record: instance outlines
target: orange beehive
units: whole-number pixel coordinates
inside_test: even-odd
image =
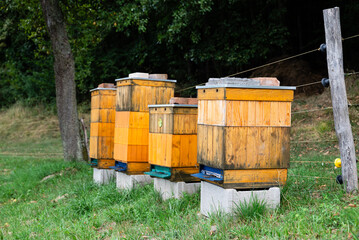
[[[252,188],[265,188],[285,184],[287,177],[287,169],[289,165],[290,134],[291,118],[291,104],[294,94],[294,87],[258,86],[253,87],[233,85],[210,85],[198,87],[198,162],[200,166],[200,173],[195,175],[225,188],[247,189]]]
[[[148,105],[153,104],[166,104],[174,95],[175,80],[157,79],[133,77],[129,77],[116,80],[117,84],[116,107],[114,149],[114,157],[116,161],[116,170],[123,171],[129,174],[141,174],[149,170],[148,155],[149,129],[149,112]]]
[[[150,105],[149,148],[149,162],[151,165],[151,171],[145,173],[152,176],[169,179],[171,181],[176,182],[178,181],[191,182],[199,180],[189,175],[198,172],[197,161],[197,105],[179,104],[166,104],[164,105]]]
[[[114,139],[115,115],[115,109],[116,89],[113,84],[100,84],[98,88],[91,90],[91,114],[90,137],[90,150],[91,166],[99,168],[107,168],[114,165],[113,151]]]

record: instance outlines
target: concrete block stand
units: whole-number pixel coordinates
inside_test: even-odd
[[[112,169],[101,169],[93,168],[93,181],[97,184],[107,184],[114,180],[115,176],[115,171]]]
[[[137,185],[143,185],[149,183],[153,182],[152,181],[151,177],[148,175],[128,175],[124,173],[120,172],[116,172],[116,187],[119,189],[132,189]]]
[[[156,191],[160,192],[161,195],[163,200],[166,200],[170,198],[174,198],[178,199],[182,197],[184,192],[189,193],[187,194],[192,194],[198,191],[200,187],[201,184],[199,182],[197,183],[174,182],[169,181],[169,180],[158,178],[154,178],[154,187]]]
[[[266,204],[267,208],[274,209],[280,206],[280,188],[276,187],[273,187],[267,190],[251,190],[245,191],[233,189],[225,189],[219,186],[203,181],[201,183],[201,195],[200,210],[202,214],[208,217],[210,214],[220,212],[228,213],[232,214],[236,208],[242,202],[250,203],[254,199],[262,201]]]

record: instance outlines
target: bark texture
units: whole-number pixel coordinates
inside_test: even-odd
[[[75,65],[66,29],[63,15],[58,0],[41,0],[41,4],[44,17],[51,41],[54,57],[54,70],[55,74],[56,96],[57,112],[59,120],[62,141],[63,145],[64,159],[70,161],[79,160],[84,160],[77,110],[75,75]]]
[[[332,100],[334,120],[336,133],[339,141],[339,146],[342,164],[342,175],[345,188],[348,193],[354,193],[358,191],[358,181],[355,148],[349,117],[347,97],[344,78],[343,61],[342,38],[341,33],[339,7],[323,10],[325,31],[328,70]]]

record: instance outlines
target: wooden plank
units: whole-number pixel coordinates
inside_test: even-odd
[[[287,177],[287,169],[255,169],[253,170],[224,170],[224,176],[223,187],[228,188],[244,189],[257,188],[265,188],[277,186],[282,186],[286,183]]]
[[[125,159],[122,161],[128,163],[133,162],[148,162],[148,145],[127,145],[127,159]]]
[[[91,97],[91,109],[99,109],[100,107],[100,97],[99,95],[95,95]]]
[[[127,169],[126,174],[131,175],[137,175],[142,174],[143,176],[144,172],[146,172],[150,171],[150,165],[149,163],[145,163],[129,162],[131,163],[127,163]]]
[[[203,101],[199,101],[201,105],[199,109],[198,114],[200,117],[198,117],[198,124],[224,126],[226,121],[226,101],[222,100],[213,101],[201,100]]]
[[[226,92],[225,99],[228,100],[237,100],[258,101],[293,101],[294,95],[294,91],[292,90],[285,90],[263,89],[250,89],[230,88],[226,88]]]
[[[117,110],[115,119],[116,127],[125,128],[149,128],[149,113],[145,112],[138,112],[122,111],[118,111]]]
[[[175,114],[173,117],[173,134],[196,134],[197,132],[197,120],[198,118],[197,114],[187,114],[189,115],[181,114]]]
[[[255,126],[264,126],[264,114],[263,103],[265,102],[257,101],[255,103],[255,115],[256,117],[255,122]]]
[[[116,134],[115,139],[116,143],[134,145],[148,145],[149,138],[148,137],[149,131],[148,129],[140,128],[116,128]]]
[[[209,89],[198,89],[197,91],[197,95],[199,100],[205,100],[203,99],[210,100],[223,100],[225,99],[225,95],[226,89],[224,88],[211,88]]]
[[[256,102],[254,101],[248,101],[248,126],[256,126]]]
[[[174,113],[177,114],[193,115],[197,115],[198,113],[198,107],[174,107],[173,110]]]
[[[219,166],[223,167],[225,154],[224,134],[224,127],[214,126],[212,128],[213,134],[213,138],[212,145],[210,146],[213,150],[212,153],[212,157],[209,159],[212,159],[214,165],[212,166]]]
[[[247,139],[246,158],[247,160],[245,164],[246,168],[258,168],[260,167],[257,160],[258,154],[257,148],[258,138],[258,128],[254,127],[248,127],[247,130]],[[232,141],[234,140],[233,138]]]
[[[259,168],[263,169],[270,168],[285,168],[289,166],[290,130],[289,128],[268,127],[225,127],[225,138],[224,142],[225,146],[225,163],[222,169],[252,169]],[[218,168],[222,168],[219,165]]]
[[[118,161],[123,161],[127,160],[128,156],[128,145],[120,144],[115,142],[114,145],[114,159]]]
[[[123,80],[117,81],[117,86],[124,86],[133,85],[144,86],[157,87],[161,87],[174,88],[175,86],[175,82],[158,81],[148,80],[133,79],[129,79],[127,80]]]
[[[171,158],[172,160],[170,168],[171,167],[176,167],[180,166],[181,148],[181,136],[179,135],[173,135],[172,138],[172,154]]]
[[[342,41],[340,21],[340,12],[338,7],[323,10],[325,31],[327,55],[327,63],[330,82],[330,87],[333,107],[334,123],[337,136],[338,136],[340,153],[342,164],[342,175],[345,189],[347,193],[358,193],[358,178],[355,148],[349,116],[343,66],[343,58]]]
[[[116,96],[114,95],[104,95],[100,94],[100,108],[103,109],[114,109],[116,105]]]
[[[100,109],[91,109],[91,113],[90,122],[92,123],[96,122],[100,122]]]
[[[149,148],[149,163],[152,164],[162,166],[171,167],[172,153],[172,134],[150,133]]]
[[[189,139],[187,135],[179,135],[180,137],[180,157],[178,166],[188,166],[189,164],[189,145]]]
[[[114,138],[112,137],[98,137],[98,154],[97,158],[101,158],[112,159],[113,157],[113,152]]]
[[[90,136],[90,157],[93,158],[98,159],[98,137],[94,136]]]
[[[173,132],[173,128],[174,124],[173,119],[173,114],[169,113],[168,114],[158,113],[150,113],[150,120],[149,118],[150,126],[149,131],[152,133],[161,133],[172,134]]]
[[[117,86],[116,101],[116,111],[132,111],[132,86],[119,86],[118,88]]]
[[[113,159],[98,159],[98,163],[96,167],[96,168],[101,169],[109,169],[110,166],[114,166],[115,164],[115,160]]]

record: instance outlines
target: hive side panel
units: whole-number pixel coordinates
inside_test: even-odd
[[[172,135],[170,134],[166,134],[150,133],[149,138],[149,163],[152,164],[162,166],[171,167],[172,149]]]
[[[225,148],[224,147],[224,127],[219,126],[199,125],[198,124],[197,141],[198,145],[197,148],[198,152],[197,153],[197,159],[198,163],[217,168],[223,168]]]
[[[116,111],[132,111],[132,100],[131,102],[132,96],[132,86],[119,86],[117,87],[116,98]]]
[[[255,169],[251,170],[225,170],[224,175],[225,188],[249,189],[250,188],[266,188],[276,186],[280,186],[284,185],[287,179],[287,169]]]
[[[289,161],[289,128],[267,127],[226,127],[225,143],[226,155],[224,169],[232,170],[235,169],[254,169],[283,168],[288,167]]]
[[[172,117],[174,118],[173,121],[174,122],[173,127],[173,134],[196,134],[197,132],[197,121],[198,117],[197,114],[176,114]]]
[[[235,100],[256,101],[285,101],[283,102],[293,101],[294,95],[294,91],[292,90],[269,89],[251,89],[231,88],[227,88],[226,91],[226,100]]]
[[[226,116],[226,101],[224,100],[199,100],[198,123],[199,124],[224,126],[226,121],[225,122]]]
[[[93,158],[98,159],[98,137],[92,136],[90,136],[90,158]]]
[[[250,126],[257,127],[266,126],[291,127],[291,102],[277,102],[255,101],[227,101],[226,110],[226,126],[241,126],[245,127]]]
[[[171,113],[166,114],[162,113],[150,113],[149,125],[150,123],[149,129],[150,133],[159,133],[172,134],[173,132],[173,114]]]

